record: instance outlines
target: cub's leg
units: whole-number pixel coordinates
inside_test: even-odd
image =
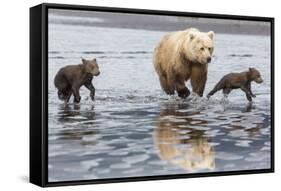
[[[256,97],[255,93],[254,95],[251,89],[251,84],[250,82],[247,86],[247,88],[251,96],[255,98]]]
[[[62,77],[58,75],[58,76],[55,77],[55,87],[58,89],[57,94],[59,99],[64,101],[65,100],[67,96],[67,92],[68,92],[70,88],[71,90],[71,86],[69,86],[68,82]]]
[[[72,91],[74,95],[74,101],[75,103],[79,103],[81,99],[79,92],[80,86],[77,85],[79,84],[74,84],[72,87]]]
[[[207,66],[196,64],[191,67],[191,84],[193,91],[201,97],[202,97],[204,92],[205,86],[207,79]]]
[[[88,79],[87,79],[85,83],[84,82],[84,86],[90,91],[90,96],[92,100],[93,101],[94,101],[95,93],[95,89],[92,83],[92,81],[93,77],[92,77]]]
[[[62,90],[58,90],[57,93],[59,99],[61,100],[65,100],[65,96],[66,97],[64,92]]]
[[[70,89],[68,89],[65,95],[65,102],[68,103],[70,99],[72,94],[72,90]]]
[[[59,89],[57,93],[58,95],[59,99],[63,101],[68,102],[72,94],[72,92],[71,88],[65,88],[67,89],[60,90]]]
[[[223,93],[225,98],[227,98],[229,94],[232,90],[231,88],[223,88]]]
[[[249,102],[250,101],[251,103],[252,99],[251,95],[248,89],[247,88],[247,87],[242,86],[240,89],[245,92],[246,96]]]
[[[224,84],[222,79],[221,81],[218,82],[212,90],[208,93],[207,97],[208,99],[218,91],[224,88]]]

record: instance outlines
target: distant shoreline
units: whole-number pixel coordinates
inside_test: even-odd
[[[268,22],[232,20],[216,19],[195,18],[185,17],[168,16],[148,15],[137,14],[117,13],[104,12],[86,11],[79,11],[50,9],[49,12],[49,23],[71,25],[92,26],[112,28],[116,28],[137,29],[157,31],[171,31],[182,30],[191,27],[197,28],[202,31],[208,31],[212,30],[218,33],[230,34],[253,35],[263,35],[270,36],[270,23]]]

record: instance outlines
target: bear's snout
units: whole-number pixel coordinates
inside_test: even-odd
[[[209,57],[211,56],[207,57],[207,63],[210,63],[211,61],[211,57]]]
[[[100,75],[100,71],[99,71],[94,75],[96,76]]]
[[[258,78],[257,77],[256,82],[260,84],[261,82],[262,84],[263,80],[262,78]]]

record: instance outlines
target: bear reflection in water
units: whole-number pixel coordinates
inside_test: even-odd
[[[161,112],[158,118],[156,123],[156,127],[154,133],[154,144],[158,153],[159,157],[163,160],[178,166],[183,169],[190,171],[194,171],[202,169],[207,169],[211,170],[215,168],[214,149],[208,142],[208,138],[204,137],[204,130],[197,130],[192,127],[197,126],[207,126],[207,121],[195,119],[197,120],[192,120],[192,113],[188,112],[180,112],[173,108],[169,108]],[[175,115],[176,117],[179,120],[175,120]]]

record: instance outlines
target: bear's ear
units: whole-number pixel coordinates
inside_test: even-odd
[[[213,31],[209,31],[207,34],[211,40],[212,38],[213,40],[214,34],[214,32]]]
[[[191,31],[189,34],[189,38],[191,42],[195,37],[197,35],[195,33]]]
[[[96,62],[96,58],[92,58],[94,59],[92,61]]]
[[[83,58],[81,58],[83,64],[86,64],[87,61]]]
[[[253,68],[249,67],[249,71],[252,72]]]

